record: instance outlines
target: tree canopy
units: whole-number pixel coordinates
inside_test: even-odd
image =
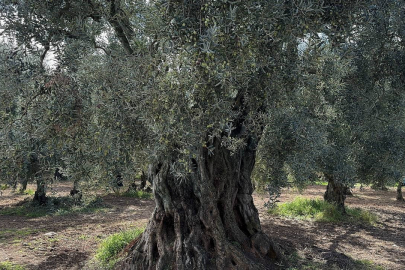
[[[252,191],[251,175],[256,162],[255,178],[258,182],[280,187],[290,184],[303,186],[320,174],[325,175],[335,190],[357,182],[399,181],[404,172],[404,49],[404,2],[391,0],[323,1],[199,0],[191,1],[163,0],[137,1],[67,0],[27,1],[5,0],[0,7],[2,36],[8,39],[1,48],[1,167],[1,172],[9,179],[31,171],[41,184],[44,172],[65,166],[72,177],[92,186],[98,181],[125,172],[128,176],[150,164],[157,207],[146,230],[123,267],[159,268],[169,263],[180,269],[233,266],[254,269],[264,268],[268,259],[278,257],[277,250],[261,231],[259,219],[251,198]],[[55,64],[47,69],[46,64],[52,52]],[[248,252],[260,258],[257,263],[251,261]],[[344,198],[339,196],[337,203],[343,206]]]

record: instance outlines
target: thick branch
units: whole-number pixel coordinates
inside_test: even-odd
[[[125,50],[128,54],[133,54],[134,52],[130,45],[129,38],[134,35],[134,33],[130,25],[130,22],[121,9],[119,1],[113,0],[111,1],[110,12],[110,18],[108,18],[108,20],[113,27],[116,33],[118,38],[123,46]]]

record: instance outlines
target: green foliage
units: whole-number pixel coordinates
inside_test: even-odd
[[[25,270],[26,268],[22,266],[18,265],[8,261],[2,261],[4,262],[0,262],[0,270]]]
[[[404,155],[405,136],[402,118],[404,114],[403,73],[403,19],[399,11],[403,7],[400,1],[392,1],[385,5],[377,1],[374,6],[366,1],[346,1],[341,6],[323,5],[321,1],[187,1],[133,1],[111,11],[110,1],[88,1],[82,5],[73,4],[66,7],[58,1],[40,3],[30,0],[18,3],[6,0],[0,15],[6,27],[4,32],[13,42],[5,43],[1,52],[0,79],[6,91],[1,91],[0,116],[4,122],[0,134],[2,140],[0,168],[5,180],[12,181],[19,177],[46,178],[38,172],[51,172],[56,167],[65,167],[71,179],[89,189],[107,183],[119,173],[130,179],[144,164],[173,160],[172,174],[182,181],[189,178],[191,158],[196,158],[202,148],[215,153],[214,139],[233,153],[250,143],[259,150],[255,175],[256,182],[274,187],[297,186],[302,189],[319,172],[331,174],[336,180],[349,185],[358,177],[363,181],[392,181],[405,174]],[[55,60],[59,68],[45,68],[44,59],[51,46],[64,48],[56,52]]]
[[[274,209],[269,209],[269,213],[277,215],[302,219],[310,219],[321,222],[338,222],[361,223],[372,225],[376,224],[377,220],[377,216],[367,211],[357,208],[351,208],[347,207],[346,210],[347,214],[345,215],[338,211],[335,205],[329,203],[318,199],[309,199],[298,197],[291,202],[284,203],[277,205]]]
[[[56,167],[63,167],[75,185],[80,181],[84,190],[105,185],[120,174],[129,182],[145,164],[170,163],[170,171],[176,188],[193,186],[195,163],[205,151],[211,156],[226,147],[232,154],[249,148],[253,154],[243,164],[257,160],[254,176],[259,186],[264,186],[275,203],[281,187],[294,186],[303,188],[320,173],[329,174],[331,179],[349,186],[357,179],[366,184],[396,182],[405,174],[405,122],[404,37],[403,1],[339,1],[339,6],[321,1],[277,1],[257,0],[235,1],[125,1],[83,1],[25,1],[3,0],[0,12],[0,20],[5,26],[2,35],[11,39],[0,50],[0,180],[14,183],[21,178],[46,182]],[[339,216],[333,208],[320,202],[302,202],[295,206],[300,212],[290,214],[330,221],[373,218],[362,212],[348,209],[345,217]],[[59,206],[49,201],[44,214],[75,211],[75,206]],[[45,68],[44,58],[52,47],[58,68]],[[35,210],[22,206],[13,210],[16,214],[43,215]]]
[[[123,231],[109,236],[101,242],[95,256],[102,264],[105,267],[112,269],[118,260],[117,256],[129,242],[133,240],[140,235],[143,231],[143,229],[135,229],[137,228],[126,231]]]

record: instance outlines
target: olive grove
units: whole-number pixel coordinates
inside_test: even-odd
[[[96,186],[99,179],[121,174],[130,175],[149,164],[156,207],[144,232],[131,248],[127,258],[116,267],[124,269],[271,269],[281,257],[278,248],[262,230],[257,210],[253,203],[252,173],[256,165],[257,181],[281,187],[287,185],[289,175],[296,186],[303,186],[321,173],[329,182],[325,199],[337,204],[344,212],[344,187],[359,181],[366,183],[380,180],[398,182],[404,174],[404,43],[404,2],[379,0],[335,1],[194,0],[190,1],[166,0],[147,1],[95,0],[4,0],[0,7],[2,34],[12,40],[1,51],[1,149],[1,173],[12,179],[24,171],[38,182],[38,194],[45,197],[44,173],[65,166],[77,185]],[[56,65],[46,68],[46,58],[52,51]],[[28,67],[11,65],[32,59]]]

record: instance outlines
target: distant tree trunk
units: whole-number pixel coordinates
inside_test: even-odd
[[[327,190],[326,191],[324,195],[324,200],[328,202],[336,205],[338,209],[341,213],[345,213],[345,209],[344,204],[346,196],[345,193],[345,189],[348,187],[343,184],[336,181],[335,180],[332,175],[326,174],[324,174],[326,179],[328,180]]]
[[[152,185],[153,185],[153,178],[154,176],[153,171],[153,167],[150,163],[150,165],[148,165],[147,177],[147,181]]]
[[[379,181],[375,183],[371,186],[372,189],[377,190],[387,191],[389,189],[386,186],[384,181]]]
[[[133,246],[127,247],[128,256],[117,269],[184,269],[275,269],[274,260],[280,257],[277,249],[267,235],[262,232],[258,212],[253,203],[252,195],[253,190],[250,177],[254,166],[256,144],[249,138],[247,147],[232,155],[229,151],[221,147],[219,142],[214,143],[214,154],[210,155],[207,148],[202,148],[197,159],[191,160],[193,170],[188,179],[178,179],[170,174],[170,163],[160,163],[152,169],[153,181],[153,189],[156,203],[156,207],[148,224],[142,236],[133,242]]]
[[[21,184],[19,191],[22,192],[26,191],[28,182],[28,178],[26,177],[22,179]]]
[[[353,196],[353,194],[350,188],[351,187],[349,187],[345,185],[344,188],[344,195],[349,196]]]
[[[145,189],[146,186],[147,176],[144,171],[142,171],[141,178],[140,177],[141,182],[139,188],[139,190],[141,190]]]
[[[79,181],[77,180],[75,180],[73,184],[73,189],[70,191],[70,195],[74,198],[77,203],[81,201],[82,197],[82,193],[79,188]]]
[[[37,189],[35,192],[35,193],[33,201],[39,203],[37,204],[42,205],[46,204],[47,200],[46,193],[46,185],[45,181],[41,178],[37,179],[36,184],[37,182]]]
[[[397,194],[396,199],[399,201],[404,201],[404,199],[402,193],[402,182],[399,182],[397,186]]]
[[[28,175],[27,179],[31,178],[32,179],[36,179],[37,188],[35,192],[33,201],[39,204],[39,205],[43,205],[46,204],[47,199],[46,194],[46,184],[44,180],[40,171],[40,164],[39,162],[38,155],[34,153],[33,152],[30,156],[30,162],[28,168]]]

